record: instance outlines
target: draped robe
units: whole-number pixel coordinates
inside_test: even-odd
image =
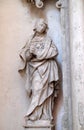
[[[30,87],[32,91],[31,102],[27,112],[26,117],[28,117],[29,120],[36,120],[43,119],[47,120],[48,119],[52,119],[52,101],[54,90],[56,86],[53,84],[59,80],[58,71],[57,62],[56,64],[56,59],[55,59],[58,53],[57,49],[53,42],[52,41],[49,37],[41,37],[35,36],[30,40],[30,44],[28,45],[27,43],[26,45],[22,50],[20,54],[20,56],[23,62],[22,67],[18,70],[22,71],[25,67],[27,72],[27,73],[29,77],[28,78],[30,77],[30,81],[28,80],[27,82],[29,82],[31,81],[31,86],[28,86],[29,87]],[[32,53],[33,57],[27,61],[28,57],[27,58],[27,53],[29,57],[31,47],[35,48],[34,49],[34,51]],[[30,74],[28,74],[29,72],[30,70]],[[29,84],[27,83],[26,85],[26,86]]]

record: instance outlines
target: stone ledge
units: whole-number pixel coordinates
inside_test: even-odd
[[[25,125],[24,123],[23,127],[28,128],[51,128],[55,126],[53,122],[52,124],[51,121],[47,120],[37,120],[39,121],[35,121],[33,122],[29,121],[25,122]]]

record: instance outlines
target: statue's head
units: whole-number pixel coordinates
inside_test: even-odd
[[[36,22],[34,30],[35,31],[40,34],[44,33],[45,31],[46,33],[47,26],[46,22],[42,19],[40,19]]]

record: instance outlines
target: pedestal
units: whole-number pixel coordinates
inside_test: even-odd
[[[52,123],[48,120],[39,120],[37,121],[32,122],[30,121],[25,122],[24,127],[25,129],[30,130],[53,130],[55,125],[53,124],[55,123]]]
[[[24,130],[53,130],[53,128],[27,128]]]

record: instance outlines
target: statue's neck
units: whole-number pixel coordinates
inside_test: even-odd
[[[35,36],[40,37],[45,37],[46,35],[46,33],[39,33],[37,32]]]

